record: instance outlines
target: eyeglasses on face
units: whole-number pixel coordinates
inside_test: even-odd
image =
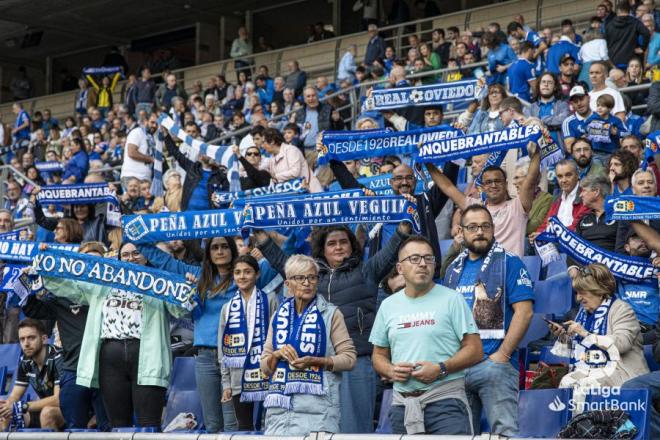
[[[254,151],[252,152],[248,152],[244,155],[247,156],[252,156],[256,157],[260,156],[260,153],[258,152],[254,152]]]
[[[423,259],[425,263],[430,265],[435,263],[436,259],[434,255],[430,254],[423,255],[413,254],[401,260],[400,263],[402,263],[408,260],[411,264],[418,265],[420,264]]]
[[[474,224],[464,225],[461,227],[471,233],[475,233],[476,231],[480,229],[484,232],[489,232],[493,229],[493,225],[490,223],[485,223],[481,224]]]
[[[294,275],[288,278],[288,279],[296,282],[302,284],[306,281],[310,284],[314,284],[318,282],[320,277],[316,274],[312,274],[308,275]]]
[[[483,186],[498,186],[504,183],[506,181],[503,179],[494,179],[490,180],[484,180],[482,183]]]

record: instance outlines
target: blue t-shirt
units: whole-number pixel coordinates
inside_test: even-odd
[[[621,120],[614,116],[610,115],[606,118],[602,118],[595,112],[584,121],[585,136],[591,141],[593,150],[607,153],[611,153],[619,147],[619,142],[621,134],[626,131],[626,128]]]
[[[577,114],[573,114],[564,120],[562,124],[562,139],[564,142],[566,138],[574,138],[576,139],[584,136],[585,134],[584,119],[580,119]]]
[[[29,123],[30,119],[27,112],[25,110],[21,110],[16,119],[15,127],[18,127],[27,122]],[[16,140],[30,139],[30,127],[28,123],[28,126],[15,133],[14,136]]]
[[[651,325],[655,325],[659,317],[660,301],[660,295],[657,283],[630,283],[623,281],[617,281],[617,297],[629,304],[634,311],[639,321],[645,324]]]
[[[488,59],[488,68],[491,73],[491,76],[486,78],[489,85],[494,84],[500,84],[505,85],[507,76],[507,72],[501,73],[496,70],[496,67],[500,65],[508,65],[512,63],[516,60],[516,54],[507,43],[503,43],[496,48],[489,51],[487,59]]]
[[[631,112],[629,112],[626,117],[626,120],[624,124],[626,128],[626,132],[622,133],[622,138],[629,135],[634,135],[639,138],[643,138],[640,132],[641,127],[644,122],[644,118]]]
[[[202,174],[202,177],[196,186],[191,195],[190,201],[188,206],[188,210],[209,210],[208,188],[207,187],[209,178],[212,172],[204,170]]]
[[[513,314],[512,304],[523,301],[534,301],[534,294],[532,280],[523,262],[519,257],[506,253],[505,259],[506,273],[506,282],[503,295],[504,313],[504,325],[505,331],[508,330]],[[458,284],[456,290],[463,295],[470,309],[473,310],[474,304],[474,291],[477,280],[484,257],[472,262],[469,258],[465,258],[465,264]],[[482,339],[484,354],[485,358],[497,351],[502,343],[502,339]],[[511,355],[511,363],[517,370],[518,366],[518,357],[516,349]]]
[[[579,57],[579,47],[569,41],[561,40],[548,49],[546,60],[546,70],[559,76],[560,72],[559,66],[561,58],[566,54],[570,54],[575,60],[576,64],[580,64]]]
[[[510,66],[508,70],[509,86],[511,93],[527,101],[530,101],[530,86],[529,81],[536,79],[535,65],[526,59],[520,58]]]

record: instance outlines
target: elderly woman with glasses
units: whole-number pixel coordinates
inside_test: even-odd
[[[558,342],[553,349],[553,353],[569,355],[572,371],[561,380],[560,387],[621,386],[625,381],[649,372],[643,351],[640,324],[632,308],[625,302],[615,297],[616,283],[614,276],[606,266],[598,263],[594,263],[582,268],[571,266],[569,271],[579,308],[576,318],[562,323],[549,322],[550,331],[558,338]]]
[[[261,370],[270,380],[269,392],[264,403],[266,409],[266,435],[296,436],[305,435],[313,431],[339,432],[340,410],[339,390],[341,379],[340,372],[351,370],[356,363],[356,350],[348,331],[341,311],[318,294],[319,266],[313,258],[302,255],[293,255],[287,261],[285,267],[286,285],[291,295],[279,307],[271,320],[261,360]]]

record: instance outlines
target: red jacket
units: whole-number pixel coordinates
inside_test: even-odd
[[[578,224],[583,216],[591,212],[589,208],[582,204],[581,200],[577,195],[573,203],[572,215],[573,217],[573,223],[569,227],[570,231],[575,231]],[[551,216],[557,216],[562,200],[560,195],[552,204],[542,224],[538,227],[536,232],[541,233],[546,229],[548,220]]]

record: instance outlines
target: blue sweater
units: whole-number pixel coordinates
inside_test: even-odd
[[[238,289],[233,280],[227,290],[222,293],[206,299],[193,313],[194,331],[193,346],[217,348],[218,332],[221,308],[234,296]],[[184,263],[153,246],[141,245],[137,247],[151,265],[167,271],[184,275],[190,273],[199,278],[201,271],[201,267]],[[257,287],[262,288],[278,275],[271,267],[266,259],[262,259],[260,263],[260,276],[257,282]]]

